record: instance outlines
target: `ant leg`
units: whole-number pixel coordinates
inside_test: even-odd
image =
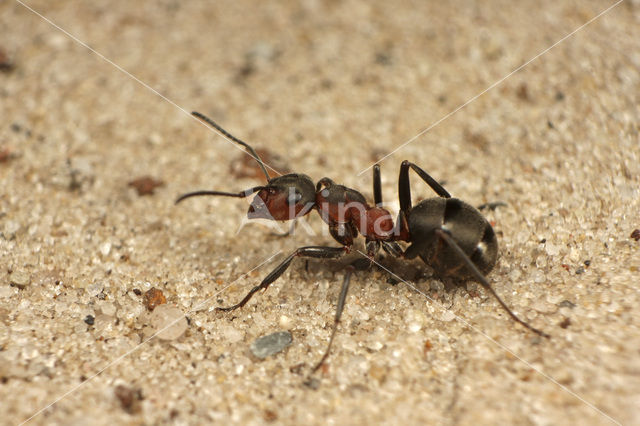
[[[298,248],[282,262],[270,273],[264,279],[259,285],[252,288],[246,296],[238,303],[232,306],[223,308],[219,307],[215,310],[224,311],[231,311],[240,308],[246,304],[256,292],[262,289],[266,289],[269,285],[281,276],[287,269],[294,258],[298,256],[316,258],[339,258],[345,253],[346,247],[307,246]]]
[[[400,206],[402,211],[407,212],[411,209],[411,195],[409,175],[408,172],[411,167],[440,197],[447,198],[451,198],[451,196],[439,183],[423,170],[415,164],[405,160],[401,164],[399,179],[399,190]]]
[[[311,375],[317,371],[323,364],[329,355],[330,351],[345,304],[347,293],[349,288],[350,280],[352,274],[355,269],[356,268],[350,265],[347,268],[339,297],[332,331],[328,345],[323,355],[318,363],[314,367],[311,371],[309,375]]]
[[[527,323],[516,316],[497,294],[484,276],[476,266],[469,258],[451,236],[443,230],[438,229],[434,232],[439,236],[457,253],[460,258],[473,273],[478,282],[495,297],[500,304],[511,317],[515,321],[519,323],[530,330],[543,337],[550,338],[548,334],[531,326]]]
[[[371,264],[373,263],[373,260],[375,256],[379,250],[381,245],[381,241],[379,240],[367,240],[365,244],[366,252],[367,252],[367,256]]]
[[[358,231],[354,224],[350,222],[343,223],[337,222],[332,222],[328,224],[329,228],[330,235],[340,244],[344,246],[350,247],[353,245],[353,241],[358,235]]]
[[[403,255],[403,251],[401,247],[396,242],[392,241],[391,242],[387,241],[381,241],[382,247],[385,252],[393,256],[398,257],[402,257]]]
[[[381,207],[383,202],[382,201],[381,178],[380,171],[380,167],[377,163],[373,167],[373,182],[374,202],[376,207]]]
[[[494,211],[492,210],[496,210],[497,207],[503,207],[507,206],[507,203],[501,201],[497,201],[495,202],[491,202],[482,204],[477,207],[478,210],[488,209]]]
[[[198,196],[223,196],[240,198],[244,198],[249,196],[265,188],[264,186],[258,186],[236,193],[225,192],[219,191],[215,191],[203,190],[186,193],[181,195],[176,199],[175,204],[177,204],[187,198]]]

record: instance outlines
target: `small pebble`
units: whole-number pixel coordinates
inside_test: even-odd
[[[86,289],[87,294],[91,297],[95,297],[99,295],[103,290],[105,285],[101,282],[94,282],[87,286]]]
[[[158,338],[165,340],[174,340],[179,338],[186,330],[188,326],[187,321],[182,311],[173,305],[163,304],[154,309],[154,310],[150,315],[150,322],[156,333]]]
[[[145,292],[143,299],[144,304],[149,311],[153,311],[156,307],[162,304],[166,304],[167,301],[165,296],[163,295],[162,291],[154,287]]]
[[[421,324],[416,322],[411,322],[413,323],[409,323],[408,328],[410,332],[415,333],[421,330],[422,326]]]
[[[571,322],[570,318],[566,317],[563,321],[559,323],[559,326],[564,329],[565,329],[570,326]]]
[[[218,330],[226,342],[231,343],[235,343],[239,342],[244,339],[244,332],[237,329],[231,325],[222,325],[218,327]]]
[[[0,163],[8,162],[11,158],[11,151],[7,148],[2,148],[4,149],[0,149]]]
[[[94,325],[95,319],[92,315],[87,315],[84,320],[85,323],[89,325]]]
[[[268,422],[273,422],[277,420],[278,418],[277,414],[273,411],[268,409],[264,411],[263,416],[264,420]]]
[[[281,315],[279,319],[279,324],[281,328],[286,329],[290,329],[292,326],[292,322],[291,318],[285,315]]]
[[[111,249],[111,244],[110,242],[106,242],[102,244],[101,244],[99,249],[101,253],[103,256],[107,256],[110,253]]]
[[[158,180],[150,176],[143,176],[129,182],[128,186],[135,188],[139,196],[149,195],[153,195],[155,191],[155,188],[163,186],[164,184],[163,180]]]
[[[4,232],[5,236],[15,236],[16,233],[20,230],[21,226],[19,222],[9,220],[5,222],[4,228]]]
[[[0,48],[0,71],[3,72],[8,73],[12,71],[13,71],[14,67],[15,67],[13,62],[10,58],[6,51],[1,47]]]
[[[631,238],[635,240],[635,241],[639,241],[640,239],[640,229],[634,229],[631,234],[630,237]]]
[[[303,383],[303,384],[313,390],[317,390],[320,386],[320,380],[316,378],[310,378]]]
[[[15,271],[10,274],[9,279],[11,285],[19,288],[23,289],[28,286],[31,282],[31,278],[29,274],[25,272],[21,271]]]
[[[281,331],[265,336],[263,336],[255,340],[251,345],[250,349],[253,355],[258,358],[263,359],[269,356],[277,353],[281,351],[292,343],[292,336],[290,332],[286,331]]]
[[[10,286],[0,286],[0,299],[7,298],[11,297],[14,293],[15,290]]]
[[[120,402],[122,408],[128,413],[133,414],[139,412],[141,408],[140,401],[143,399],[141,389],[133,389],[123,385],[120,385],[115,388],[114,393],[116,397]]]
[[[545,247],[546,253],[550,256],[555,256],[559,254],[560,250],[560,246],[549,243],[547,243]]]
[[[102,313],[107,316],[115,316],[116,312],[116,307],[113,303],[109,302],[101,302],[103,303],[99,303],[100,308]]]
[[[449,322],[455,319],[456,317],[455,313],[452,311],[448,309],[441,314],[441,321],[445,322]]]

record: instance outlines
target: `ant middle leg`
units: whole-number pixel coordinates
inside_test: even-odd
[[[383,203],[382,198],[381,180],[380,167],[378,163],[373,166],[373,185],[374,199],[374,203],[376,207],[381,207]]]
[[[271,272],[263,280],[260,284],[251,289],[243,299],[238,303],[232,306],[226,307],[217,307],[216,310],[223,311],[231,311],[240,308],[246,304],[256,292],[262,289],[266,289],[269,285],[281,276],[288,268],[295,257],[324,258],[339,258],[346,252],[347,248],[343,247],[309,246],[298,248],[283,261]]]

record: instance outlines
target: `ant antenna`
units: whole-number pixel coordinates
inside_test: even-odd
[[[244,198],[249,196],[256,192],[266,188],[267,187],[261,186],[257,186],[240,192],[238,193],[234,193],[218,191],[203,190],[187,193],[180,196],[176,199],[175,204],[179,203],[185,199],[198,196],[223,196],[240,198]]]
[[[259,165],[266,177],[268,182],[271,179],[265,166],[263,162],[254,149],[250,145],[235,137],[225,130],[211,119],[200,113],[195,111],[194,110],[191,114],[204,122],[209,125],[213,128],[218,131],[224,136],[230,140],[239,144],[244,147],[251,156],[257,161]]]

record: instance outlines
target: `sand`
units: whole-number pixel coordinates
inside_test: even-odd
[[[610,6],[613,2],[375,2],[203,2],[130,2],[31,1],[27,4],[70,34],[65,34],[14,0],[0,3],[0,47],[5,57],[0,76],[0,423],[42,424],[408,424],[639,424],[640,386],[639,242],[630,235],[640,227],[640,3],[627,0],[550,50],[544,51]],[[315,181],[326,175],[373,198],[369,166],[426,129],[424,133],[381,162],[384,201],[396,212],[399,162],[407,158],[427,170],[454,195],[474,205],[499,201],[507,205],[485,212],[499,237],[500,259],[488,279],[519,316],[552,336],[545,340],[514,323],[478,284],[444,285],[422,262],[381,261],[411,285],[392,279],[381,267],[355,274],[332,354],[310,387],[304,382],[328,341],[343,273],[336,261],[296,260],[282,278],[234,313],[213,310],[236,302],[296,246],[335,245],[317,214],[290,238],[274,237],[264,222],[245,221],[248,199],[200,198],[173,205],[178,194],[198,189],[238,191],[263,183],[262,179],[237,172],[246,154],[189,116],[191,109],[208,114],[233,134],[270,153],[270,165],[309,174]],[[166,318],[145,308],[144,293],[155,286],[173,308],[161,308],[164,316],[182,311],[188,318],[161,337],[150,338]],[[288,330],[294,340],[282,352],[259,360],[249,350],[257,337]],[[434,194],[413,175],[414,201]]]

